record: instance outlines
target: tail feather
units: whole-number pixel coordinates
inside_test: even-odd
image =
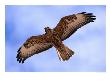
[[[57,48],[57,51],[59,59],[64,61],[69,59],[74,53],[74,52],[67,47],[63,45],[62,47]]]

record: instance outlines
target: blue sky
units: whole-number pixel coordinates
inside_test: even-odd
[[[106,39],[106,18],[106,7],[102,5],[97,5],[91,6],[93,5],[81,6],[80,5],[74,6],[67,6],[69,5],[63,6],[56,6],[58,5],[52,6],[42,6],[44,5],[36,6],[22,6],[24,5],[18,6],[15,5],[11,6],[12,5],[8,6],[9,5],[5,6],[5,71],[8,72],[105,72],[106,70],[106,44],[105,37]],[[95,14],[97,19],[95,20],[96,21],[85,26],[80,29],[74,34],[71,37],[64,41],[64,44],[74,51],[75,52],[74,56],[71,57],[69,61],[65,61],[65,62],[60,61],[57,55],[57,53],[54,47],[46,51],[39,54],[37,54],[26,60],[24,64],[19,64],[16,60],[17,51],[20,46],[25,42],[25,40],[31,36],[36,35],[43,34],[44,32],[44,27],[48,26],[52,28],[54,28],[62,17],[68,15],[79,13],[82,12],[86,12]]]

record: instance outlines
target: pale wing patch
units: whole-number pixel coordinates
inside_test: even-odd
[[[70,24],[67,25],[65,30],[62,36],[62,38],[68,37],[67,36],[71,33],[72,33],[74,29],[83,24],[81,23],[84,23],[85,19],[85,18],[81,15],[80,15],[76,17],[81,19],[77,19],[73,21],[75,22],[72,22],[66,21]]]
[[[17,59],[20,63],[22,61],[23,64],[25,60],[30,57],[34,55],[35,54],[37,54],[50,48],[51,47],[52,47],[51,43],[42,43],[44,44],[40,43],[42,44],[35,44],[35,45],[28,48],[27,48],[23,45],[18,52]]]
[[[62,40],[64,40],[70,37],[73,33],[77,31],[77,29],[78,29],[87,24],[91,22],[94,22],[95,18],[96,20],[96,15],[95,17],[92,13],[81,12],[83,13],[79,13],[74,16],[77,18],[72,18],[72,15],[65,17],[63,19],[65,23],[60,24],[63,26],[57,26],[56,30],[57,29],[64,29],[62,35],[59,33],[61,37]],[[64,26],[64,24],[65,24],[65,25]]]
[[[25,48],[23,45],[21,48],[21,52],[23,57],[31,55],[40,50],[38,49],[41,49],[43,45],[45,47],[44,45],[38,44],[34,44],[36,45],[29,47],[31,48]]]

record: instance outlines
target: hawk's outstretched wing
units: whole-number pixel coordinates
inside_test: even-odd
[[[17,52],[18,52],[16,59],[17,57],[17,62],[18,60],[20,64],[22,62],[23,64],[25,60],[31,56],[34,56],[32,55],[37,54],[43,51],[47,50],[52,47],[52,44],[50,43],[48,43],[48,38],[46,37],[49,37],[45,34],[37,36],[33,36],[28,39],[27,40],[19,49]]]
[[[66,16],[62,18],[61,19],[60,21],[54,29],[54,31],[58,34],[62,41],[63,40],[64,40],[68,38],[76,31],[78,31],[76,30],[83,26],[91,22],[95,22],[93,21],[97,18],[94,18],[97,16],[95,16],[91,13],[82,12],[82,13],[75,14],[67,16]]]

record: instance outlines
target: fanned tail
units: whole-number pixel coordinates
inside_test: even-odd
[[[58,47],[57,50],[58,55],[59,59],[64,61],[69,59],[74,53],[74,52],[64,45],[61,45],[61,47]]]

